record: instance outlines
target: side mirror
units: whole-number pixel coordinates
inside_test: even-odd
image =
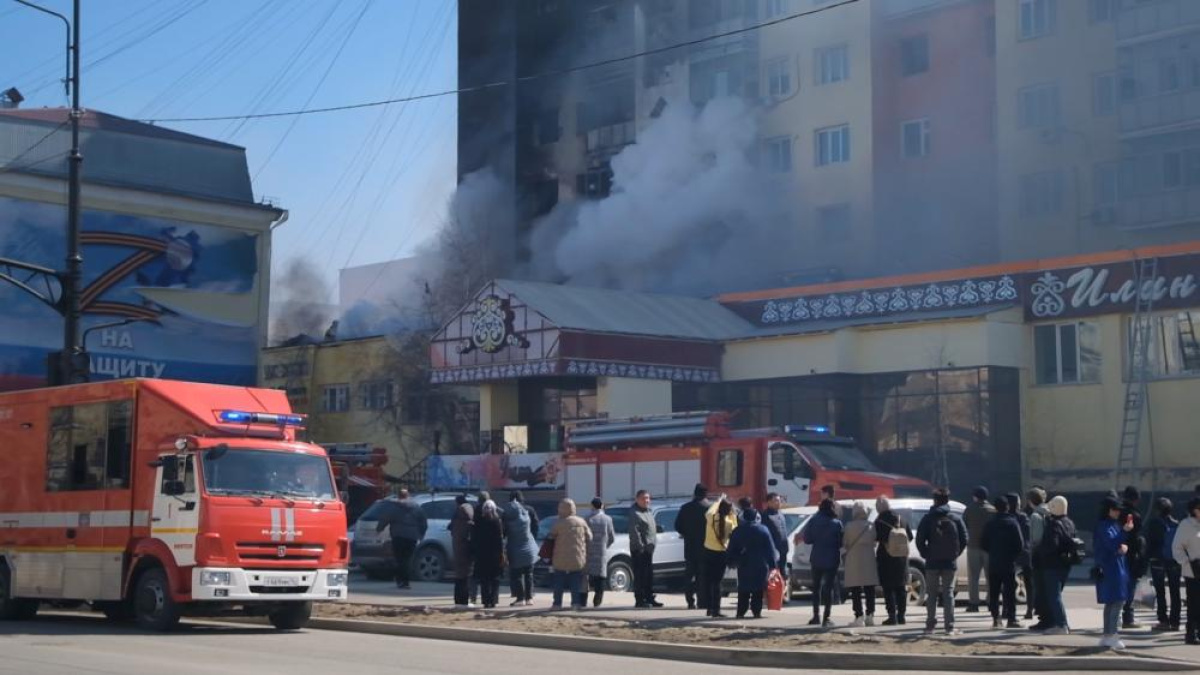
[[[183,480],[166,480],[163,485],[163,493],[168,496],[177,496],[185,494],[185,485]]]

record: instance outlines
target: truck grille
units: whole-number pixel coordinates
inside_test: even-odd
[[[252,593],[261,594],[293,594],[306,593],[310,590],[310,586],[286,586],[282,587],[274,586],[257,586],[253,585],[248,587]]]
[[[237,547],[237,556],[242,560],[277,561],[295,561],[314,562],[319,560],[322,556],[324,548],[322,544],[303,543],[254,542],[238,542]]]

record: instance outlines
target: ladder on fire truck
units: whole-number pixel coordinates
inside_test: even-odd
[[[1158,258],[1142,258],[1134,261],[1134,288],[1136,292],[1134,311],[1130,326],[1130,338],[1128,359],[1129,369],[1126,385],[1120,442],[1114,478],[1114,488],[1120,490],[1126,479],[1135,479],[1138,468],[1143,419],[1148,398],[1148,381],[1150,377],[1149,353],[1153,330],[1152,313],[1154,298],[1153,282],[1157,277]]]
[[[620,447],[639,443],[661,445],[683,443],[728,433],[729,421],[728,414],[703,411],[628,418],[604,418],[578,422],[567,429],[567,445],[575,447]]]

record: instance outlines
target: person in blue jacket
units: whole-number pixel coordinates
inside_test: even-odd
[[[727,550],[728,564],[737,568],[738,576],[737,618],[744,618],[749,608],[755,618],[761,618],[764,595],[771,570],[776,569],[779,555],[774,539],[754,508],[742,510],[740,525],[733,531]]]
[[[1135,527],[1131,519],[1121,522],[1122,506],[1117,499],[1110,496],[1103,499],[1100,519],[1095,528],[1093,542],[1095,557],[1095,565],[1093,569],[1098,603],[1104,605],[1104,625],[1101,646],[1116,650],[1125,648],[1118,635],[1123,607],[1130,594],[1130,576],[1127,559],[1129,548],[1126,542],[1129,532]]]
[[[843,541],[843,524],[838,517],[833,499],[825,498],[820,503],[818,512],[813,516],[804,531],[804,542],[812,547],[810,558],[813,580],[812,596],[813,600],[813,617],[808,625],[821,625],[827,628],[834,626],[830,618],[834,588],[837,583],[837,575],[841,557],[841,549]],[[823,604],[824,610],[822,620],[821,609]]]

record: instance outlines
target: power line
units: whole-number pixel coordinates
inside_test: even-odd
[[[495,82],[474,86],[434,92],[406,97],[319,108],[244,115],[141,119],[146,123],[167,123],[221,121],[276,118],[344,111],[382,106],[391,104],[412,102],[447,96],[485,91],[519,83],[560,76],[621,63],[756,31],[797,19],[817,14],[859,2],[861,0],[842,0],[835,3],[753,25],[666,46],[571,67],[518,77],[512,80]]]

